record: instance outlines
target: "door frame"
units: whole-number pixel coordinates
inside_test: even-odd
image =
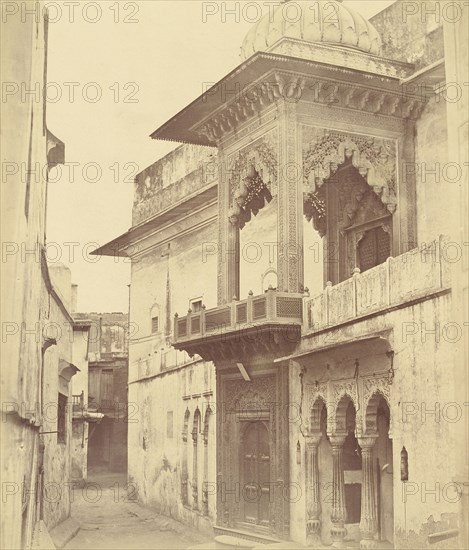
[[[250,529],[258,529],[264,532],[270,532],[270,526],[272,514],[271,506],[272,506],[271,494],[269,492],[268,515],[268,524],[264,525],[257,523],[252,523],[245,520],[244,497],[245,480],[244,445],[246,433],[250,425],[260,423],[266,430],[269,449],[269,483],[271,482],[272,474],[272,450],[272,438],[270,432],[271,427],[269,411],[250,411],[250,414],[243,414],[243,418],[239,420],[240,424],[239,435],[239,465],[238,467],[240,483],[240,515],[239,522],[243,527],[248,525]],[[259,521],[259,513],[257,518]],[[269,486],[269,491],[272,490]]]

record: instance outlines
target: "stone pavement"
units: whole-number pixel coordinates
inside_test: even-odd
[[[103,550],[107,549],[118,550],[136,549],[141,550],[149,549],[162,550],[185,550],[194,545],[207,542],[208,538],[172,519],[158,515],[150,509],[142,507],[128,497],[126,489],[126,477],[112,474],[101,474],[94,478],[90,478],[85,488],[75,489],[72,507],[72,517],[80,523],[80,529],[75,537],[66,544],[66,550]]]

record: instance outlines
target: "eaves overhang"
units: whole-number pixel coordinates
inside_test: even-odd
[[[195,194],[184,198],[180,201],[170,206],[129,229],[129,230],[106,244],[91,252],[92,255],[119,257],[130,257],[139,252],[137,244],[141,240],[174,221],[182,218],[206,205],[212,204],[218,197],[218,186],[216,181],[211,183]]]
[[[400,94],[400,79],[412,74],[414,66],[411,64],[383,59],[375,56],[366,56],[373,61],[372,65],[378,72],[352,67],[344,67],[334,64],[273,53],[258,52],[240,65],[152,133],[151,138],[213,147],[217,146],[217,141],[199,130],[206,122],[227,109],[236,111],[240,102],[248,97],[252,90],[259,89],[259,85],[277,85],[271,76],[277,71],[286,71],[292,75],[305,76],[342,81],[355,85],[366,83],[371,87],[384,92],[393,91]],[[354,52],[345,52],[346,55],[352,56]]]

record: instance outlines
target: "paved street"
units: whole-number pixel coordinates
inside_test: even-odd
[[[81,524],[81,528],[77,535],[64,547],[69,550],[102,549],[124,550],[131,549],[147,549],[166,550],[179,549],[184,550],[193,545],[208,541],[202,535],[177,522],[162,516],[129,500],[126,490],[126,476],[105,474],[89,479],[86,489],[76,489],[74,495],[74,502],[72,506],[72,516]]]

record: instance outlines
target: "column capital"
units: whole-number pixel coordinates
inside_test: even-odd
[[[378,436],[377,434],[373,435],[369,435],[358,437],[358,442],[362,450],[371,448],[374,446]]]
[[[319,432],[311,432],[307,434],[306,433],[305,440],[306,444],[310,446],[317,447],[319,444],[322,438],[323,433]]]
[[[339,447],[343,446],[344,443],[347,436],[347,433],[343,432],[345,433],[336,433],[332,435],[329,437],[331,445],[334,447]]]

